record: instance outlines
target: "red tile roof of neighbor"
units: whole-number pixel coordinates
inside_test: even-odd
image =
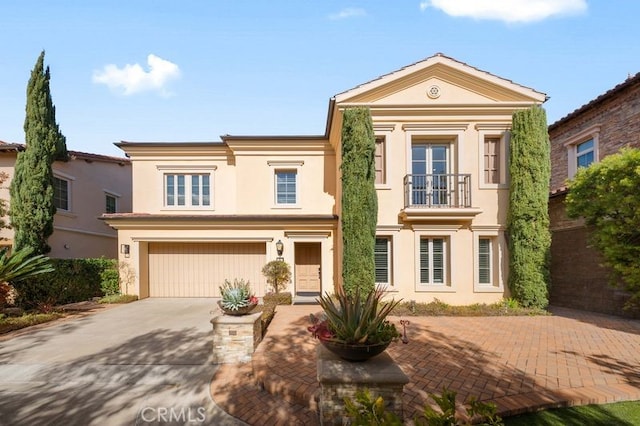
[[[130,163],[130,159],[126,158],[89,153],[77,151],[69,150],[68,153],[71,158],[82,159],[88,161],[98,161],[128,164]],[[0,140],[0,152],[17,151],[23,151],[25,148],[25,144],[17,143],[8,143]]]

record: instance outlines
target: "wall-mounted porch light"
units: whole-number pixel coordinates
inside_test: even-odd
[[[278,257],[277,260],[283,260],[282,255],[283,255],[284,245],[281,240],[278,240],[275,245]]]
[[[128,244],[121,244],[120,251],[121,253],[125,255],[125,257],[129,257],[130,251],[130,245]]]

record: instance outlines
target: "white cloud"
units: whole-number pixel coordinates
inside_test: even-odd
[[[130,95],[146,91],[156,91],[163,96],[170,96],[171,94],[166,88],[168,82],[180,77],[180,70],[178,65],[152,54],[148,54],[147,61],[149,70],[145,71],[139,64],[128,64],[121,68],[113,64],[106,65],[103,69],[94,71],[92,79],[94,83],[105,84],[113,91],[120,92],[125,95]]]
[[[499,20],[511,23],[522,23],[538,21],[555,16],[578,14],[587,11],[587,0],[428,0],[420,3],[420,9],[423,11],[429,7],[439,9],[450,16],[489,20]]]
[[[337,20],[346,19],[354,17],[366,16],[366,11],[361,8],[346,8],[335,14],[330,15],[329,18],[333,20]]]

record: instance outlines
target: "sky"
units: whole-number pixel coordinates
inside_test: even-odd
[[[440,52],[475,67],[547,94],[550,99],[544,104],[550,124],[640,71],[640,0],[356,0],[290,1],[280,0],[92,0],[2,0],[0,10],[0,141],[24,142],[23,127],[28,77],[42,49],[51,73],[51,92],[58,122],[70,150],[117,156],[125,154],[113,144],[122,140],[141,142],[220,141],[220,135],[324,135],[329,101],[332,96]]]

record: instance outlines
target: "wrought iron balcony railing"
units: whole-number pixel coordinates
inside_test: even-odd
[[[471,174],[432,174],[428,175],[416,174],[409,174],[404,177],[405,208],[471,208]]]

